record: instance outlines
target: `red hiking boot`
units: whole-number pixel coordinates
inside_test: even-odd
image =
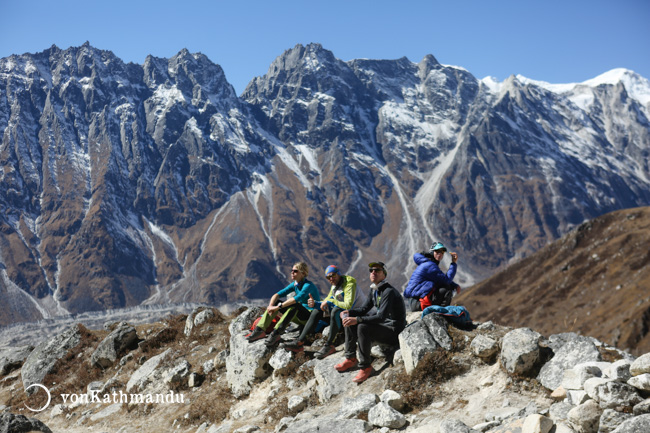
[[[353,378],[353,382],[357,383],[361,383],[368,379],[372,374],[373,373],[373,369],[371,366],[366,368],[361,369],[354,379]]]
[[[348,359],[347,357],[344,361],[336,365],[335,364],[335,369],[340,372],[344,372],[357,365],[358,361],[356,358]]]

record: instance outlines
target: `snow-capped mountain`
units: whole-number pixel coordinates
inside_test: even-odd
[[[11,307],[0,315],[0,324],[71,312],[180,301],[218,303],[248,297],[266,297],[286,285],[292,262],[304,260],[311,266],[310,278],[326,293],[323,269],[334,262],[366,286],[365,265],[373,259],[386,262],[392,283],[401,288],[414,268],[411,255],[439,239],[460,253],[459,281],[467,287],[512,260],[530,254],[584,221],[609,211],[650,204],[650,83],[630,70],[614,70],[581,84],[555,85],[513,76],[501,83],[488,79],[479,80],[462,68],[442,65],[431,55],[416,64],[407,59],[342,61],[316,43],[292,48],[277,58],[263,77],[257,77],[238,98],[220,67],[204,56],[183,50],[171,59],[147,58],[144,65],[126,64],[109,52],[86,46],[61,50],[54,46],[43,52],[0,59],[0,264],[0,300]]]

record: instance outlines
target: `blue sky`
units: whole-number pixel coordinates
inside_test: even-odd
[[[478,78],[493,76],[501,81],[513,74],[520,74],[532,79],[556,83],[582,82],[614,68],[628,68],[650,79],[650,0],[548,0],[542,1],[488,0],[318,1],[300,0],[252,1],[248,0],[220,1],[115,0],[102,2],[91,0],[0,0],[0,58],[15,54],[40,52],[54,44],[63,49],[89,41],[94,47],[111,51],[125,61],[142,64],[148,54],[169,58],[185,47],[191,52],[201,52],[223,68],[229,81],[240,94],[252,77],[265,74],[272,60],[297,44],[320,43],[343,61],[357,58],[394,59],[405,56],[417,63],[427,54],[432,54],[443,64],[462,66]]]

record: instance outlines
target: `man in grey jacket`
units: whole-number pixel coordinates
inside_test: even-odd
[[[334,367],[340,372],[346,371],[358,364],[360,371],[352,381],[360,383],[369,378],[373,371],[371,364],[371,347],[373,342],[388,345],[394,350],[399,346],[398,334],[406,327],[406,310],[403,298],[399,291],[386,281],[387,273],[386,266],[381,262],[374,262],[369,264],[370,279],[372,283],[370,295],[361,307],[341,312],[342,323],[345,330],[345,353],[346,359]],[[357,345],[359,350],[359,361],[356,357]],[[376,307],[376,312],[371,314],[372,307]]]

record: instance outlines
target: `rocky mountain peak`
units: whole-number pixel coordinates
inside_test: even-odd
[[[306,260],[317,280],[325,263],[335,263],[354,277],[363,278],[369,260],[382,260],[390,266],[392,283],[402,289],[413,269],[412,255],[438,239],[463,254],[457,281],[467,288],[510,260],[527,256],[591,218],[610,211],[648,203],[650,129],[646,109],[628,90],[611,84],[557,89],[514,77],[499,86],[512,89],[498,97],[498,85],[484,86],[464,68],[441,65],[428,56],[417,64],[406,59],[341,61],[319,44],[298,45],[277,57],[265,75],[254,79],[238,99],[220,67],[201,54],[183,50],[170,60],[148,56],[143,65],[125,64],[110,53],[85,46],[0,59],[0,131],[0,237],[5,278],[0,279],[0,301],[28,307],[14,309],[9,321],[28,320],[57,314],[147,304],[197,301],[220,303],[252,297],[266,298],[275,287],[287,285],[290,264]],[[322,290],[329,284],[317,281]]]

